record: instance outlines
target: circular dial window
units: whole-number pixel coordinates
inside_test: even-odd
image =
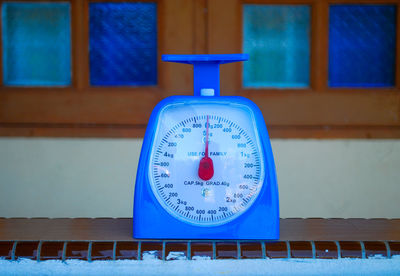
[[[157,199],[167,212],[179,219],[188,223],[201,226],[214,226],[226,223],[232,220],[249,208],[256,198],[264,181],[264,162],[253,114],[247,107],[239,105],[231,105],[203,104],[185,105],[170,105],[161,111],[150,158],[150,184]]]

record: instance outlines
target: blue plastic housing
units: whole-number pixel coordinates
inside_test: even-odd
[[[245,98],[236,96],[171,96],[161,101],[154,109],[151,115],[143,142],[137,173],[134,200],[133,223],[133,237],[139,239],[231,239],[238,240],[265,239],[272,240],[279,239],[279,207],[277,183],[273,156],[267,129],[261,111],[253,102]],[[205,103],[220,104],[234,103],[247,106],[253,112],[263,152],[265,169],[265,177],[263,185],[258,196],[250,207],[234,220],[218,226],[197,226],[177,219],[169,214],[160,204],[153,193],[150,184],[149,169],[151,148],[155,139],[156,128],[160,115],[160,111],[169,105],[178,103],[191,104]],[[205,88],[216,88],[206,83]],[[223,55],[219,55],[219,59],[223,58]],[[247,58],[242,54],[240,58]]]
[[[191,64],[193,65],[194,87],[194,96],[200,96],[201,89],[206,88],[212,88],[215,92],[215,96],[219,96],[220,92],[219,69],[220,64],[224,64],[229,63],[248,60],[248,54],[226,54],[224,55],[163,55],[162,60],[164,61],[180,63]]]

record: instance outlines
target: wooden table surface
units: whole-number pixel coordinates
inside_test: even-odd
[[[54,219],[44,218],[0,218],[0,241],[34,241],[38,240],[55,241],[132,241],[132,218],[58,218]],[[281,219],[280,234],[280,240],[285,241],[400,241],[400,219],[333,219],[311,218],[307,219],[295,218]]]

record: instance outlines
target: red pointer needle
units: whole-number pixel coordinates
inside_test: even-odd
[[[199,177],[203,180],[208,180],[212,178],[214,174],[213,162],[211,158],[210,159],[208,150],[209,138],[209,116],[207,115],[206,135],[205,148],[205,155],[200,161],[198,172]]]

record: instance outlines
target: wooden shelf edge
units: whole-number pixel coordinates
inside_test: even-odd
[[[52,219],[46,218],[0,218],[0,241],[34,241],[38,240],[55,241],[85,241],[89,240],[96,241],[133,241],[132,234],[132,218],[56,218]],[[335,218],[331,219],[315,218],[288,218],[280,220],[280,241],[400,241],[400,219],[371,219],[353,218],[347,219]]]

